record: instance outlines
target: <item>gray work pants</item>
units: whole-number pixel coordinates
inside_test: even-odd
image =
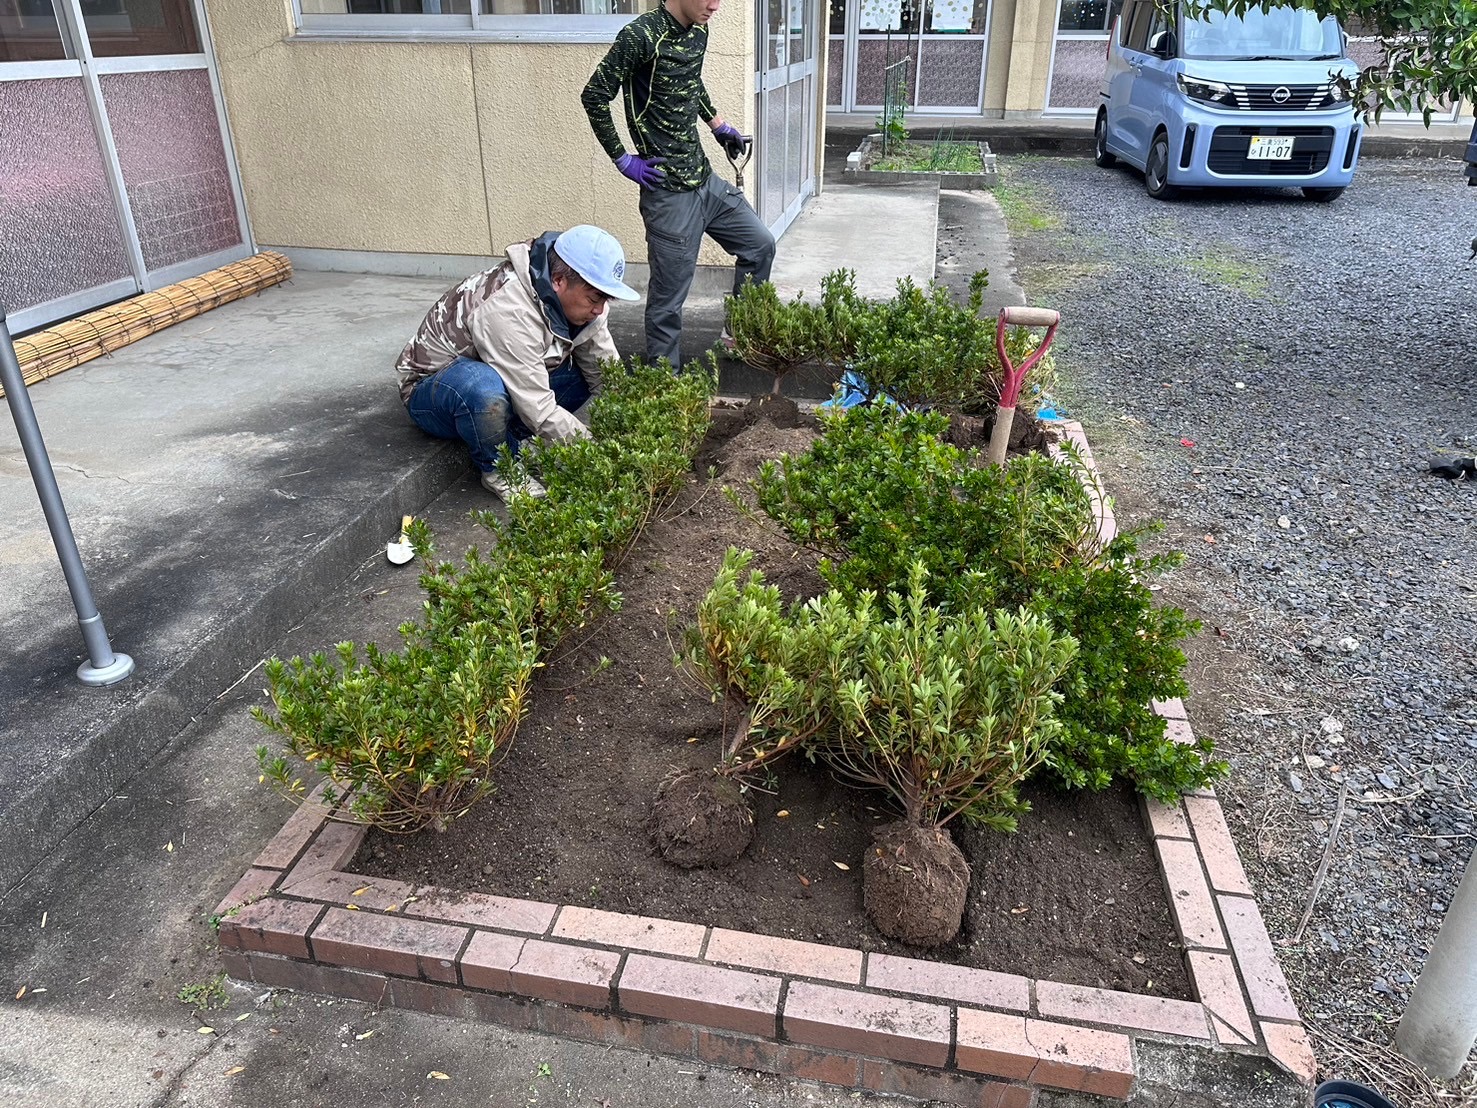
[[[739,189],[714,174],[699,189],[678,193],[662,189],[642,189],[639,208],[645,225],[650,271],[645,318],[647,359],[669,358],[675,368],[681,365],[681,311],[694,278],[700,245],[704,232],[736,259],[734,289],[737,294],[748,276],[758,283],[769,279],[775,252],[775,240]]]

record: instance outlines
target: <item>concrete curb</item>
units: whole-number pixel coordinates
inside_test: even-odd
[[[149,759],[176,737],[205,707],[265,656],[287,631],[382,545],[391,526],[403,514],[417,512],[467,471],[466,449],[459,443],[429,443],[425,454],[335,531],[325,537],[269,589],[201,639],[194,650],[157,678],[138,699],[121,702],[110,718],[58,761],[55,773],[13,783],[0,810],[0,839],[7,847],[0,855],[0,895],[16,886],[43,856],[136,774]]]
[[[1307,1089],[1317,1075],[1314,1056],[1213,790],[1199,790],[1172,806],[1146,800],[1143,806],[1197,998],[1195,1002],[1118,992],[661,919],[407,884],[345,871],[367,830],[335,819],[321,786],[275,836],[217,909],[221,964],[238,980],[401,1007],[859,1089],[998,1108],[1031,1108],[1041,1089],[1081,1092],[1123,1101],[1134,1093],[1142,1048],[1247,1055],[1269,1060]],[[1154,703],[1173,742],[1194,742],[1181,701]],[[1103,542],[1117,534],[1111,506],[1095,482],[1095,512]],[[1089,467],[1093,458],[1079,423],[1060,425]]]

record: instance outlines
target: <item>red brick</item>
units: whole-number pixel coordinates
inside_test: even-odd
[[[786,1044],[776,1044],[775,1058],[776,1068],[775,1072],[802,1080],[814,1081],[853,1089],[859,1084],[861,1058],[850,1055]]]
[[[394,916],[336,908],[329,908],[310,938],[316,959],[326,963],[456,984],[456,958],[467,937],[467,929]]]
[[[784,1003],[783,1026],[785,1037],[800,1044],[938,1066],[947,1064],[951,1039],[949,1007],[805,982],[793,982]]]
[[[1171,806],[1154,799],[1145,797],[1143,801],[1144,812],[1151,832],[1154,836],[1188,839],[1192,838],[1189,822],[1180,803]]]
[[[1287,985],[1283,972],[1255,901],[1238,897],[1224,895],[1218,898],[1237,963],[1254,1011],[1258,1017],[1299,1021],[1300,1017]]]
[[[651,952],[691,957],[697,957],[701,951],[706,929],[699,925],[565,905],[561,910],[552,930],[553,936],[591,944],[621,947]]]
[[[252,980],[252,972],[249,955],[236,950],[218,949],[217,955],[223,970],[232,978],[239,981],[248,982]]]
[[[705,956],[707,960],[803,977],[817,978],[852,984],[860,984],[862,969],[862,953],[857,950],[807,942],[714,928],[710,936]]]
[[[413,894],[413,886],[402,882],[333,870],[304,873],[300,865],[283,878],[282,890],[296,897],[325,901],[340,906],[355,905],[357,909],[400,910],[408,896]]]
[[[719,1031],[700,1029],[697,1036],[697,1057],[706,1063],[744,1070],[775,1074],[850,1088],[859,1086],[861,1059],[852,1055],[745,1037]]]
[[[1226,950],[1226,941],[1216,914],[1215,905],[1202,868],[1198,852],[1193,843],[1170,839],[1156,838],[1155,842],[1178,930],[1186,946]]]
[[[490,1024],[515,1030],[538,1030],[538,1004],[525,999],[473,992],[470,997],[471,1017]]]
[[[544,1033],[562,1037],[637,1050],[643,1049],[645,1022],[606,1012],[600,1012],[552,1004],[537,1005],[538,1029]]]
[[[1026,1081],[1035,1070],[1038,1054],[1027,1038],[1025,1017],[961,1008],[958,1012],[956,1058],[959,1069],[1019,1081]]]
[[[470,892],[431,888],[418,891],[416,900],[403,906],[402,911],[408,915],[430,918],[482,928],[515,931],[538,935],[546,934],[558,909],[557,905],[542,902],[502,897]]]
[[[249,952],[256,951],[306,959],[311,957],[307,936],[323,909],[320,904],[269,898],[246,906],[221,921],[219,939],[221,946]]]
[[[1184,745],[1193,745],[1195,738],[1193,731],[1186,719],[1166,719],[1166,738],[1173,743]]]
[[[253,979],[256,983],[316,994],[342,997],[381,1006],[389,999],[390,980],[382,975],[261,954],[251,954]]]
[[[510,993],[515,991],[510,971],[519,960],[526,938],[489,932],[476,932],[460,959],[462,983],[470,987],[498,992]]]
[[[1152,711],[1166,719],[1172,719],[1187,720],[1187,714],[1184,703],[1180,697],[1163,700],[1151,700]]]
[[[772,1035],[775,1031],[781,984],[780,978],[695,963],[674,961],[641,954],[630,954],[616,989],[620,1007],[631,1013],[760,1035]]]
[[[302,878],[318,872],[339,870],[349,863],[357,852],[368,829],[362,825],[329,821],[324,823],[321,829],[293,868],[289,880]]]
[[[453,986],[397,977],[389,979],[390,1003],[396,1007],[456,1018],[468,1018],[472,1013],[469,993]]]
[[[642,1036],[642,1049],[648,1052],[679,1058],[696,1058],[697,1028],[683,1023],[643,1021]]]
[[[742,1037],[726,1033],[700,1028],[697,1033],[697,1057],[704,1062],[740,1069],[770,1073],[781,1073],[777,1057],[780,1044],[765,1040]]]
[[[1256,1043],[1256,1033],[1242,990],[1235,963],[1229,955],[1197,951],[1191,951],[1188,955],[1190,974],[1198,998],[1213,1018],[1223,1021],[1246,1043]]]
[[[1028,1088],[961,1074],[919,1069],[899,1063],[864,1059],[861,1068],[861,1086],[876,1092],[908,1097],[921,1101],[938,1101],[975,1108],[1022,1108],[1030,1103],[1031,1092]]]
[[[1037,1009],[1041,1016],[1152,1031],[1201,1039],[1210,1039],[1204,1008],[1199,1003],[1043,981],[1037,982]]]
[[[610,985],[620,961],[620,954],[586,947],[527,939],[519,960],[510,972],[513,989],[521,994],[562,1003],[603,1009],[610,1004]]]
[[[1184,802],[1212,887],[1219,892],[1235,893],[1248,896],[1254,895],[1246,877],[1237,849],[1229,831],[1220,803],[1216,798],[1186,797]]]
[[[282,875],[279,871],[252,867],[242,876],[218,904],[213,914],[217,917],[224,917],[226,913],[263,898],[271,892],[276,882]]]
[[[1025,1022],[1027,1039],[1038,1053],[1038,1060],[1030,1079],[1031,1084],[1126,1099],[1131,1091],[1134,1073],[1131,1041],[1127,1035],[1029,1019]]]
[[[1287,1024],[1262,1022],[1261,1027],[1270,1055],[1275,1062],[1284,1068],[1305,1086],[1311,1086],[1317,1076],[1317,1062],[1304,1028],[1299,1024]]]
[[[868,957],[866,968],[866,987],[950,999],[977,1006],[1009,1009],[1024,1012],[1030,1008],[1030,981],[1027,977],[874,953]]]
[[[1255,1040],[1246,1037],[1234,1030],[1217,1016],[1211,1015],[1210,1020],[1217,1041],[1221,1046],[1236,1047],[1256,1045]]]
[[[321,800],[326,783],[317,787],[301,805],[290,816],[282,827],[258,856],[254,864],[260,868],[287,869],[327,818],[332,809]]]

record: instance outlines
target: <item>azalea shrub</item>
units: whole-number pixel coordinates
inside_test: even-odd
[[[258,748],[261,778],[295,798],[306,793],[301,765],[328,777],[330,802],[348,797],[342,815],[391,831],[442,829],[492,788],[492,768],[513,738],[524,711],[532,671],[562,637],[620,603],[612,568],[679,485],[707,429],[715,379],[711,371],[673,375],[669,364],[609,363],[591,415],[592,438],[533,446],[528,453],[548,491],[545,499],[515,498],[506,515],[480,513],[493,538],[487,550],[472,549],[460,562],[438,561],[432,535],[421,520],[411,526],[411,539],[427,568],[419,578],[426,597],[420,617],[401,626],[398,650],[341,642],[334,652],[266,663],[270,707],[252,709],[255,717],[284,741],[282,749]]]
[[[756,481],[758,504],[793,540],[822,554],[822,576],[847,596],[885,592],[907,578],[914,563],[923,566],[928,599],[947,613],[1024,609],[1077,641],[1078,651],[1062,682],[1061,729],[1046,748],[1045,765],[1065,786],[1097,790],[1122,777],[1146,794],[1165,799],[1212,781],[1226,771],[1206,737],[1189,746],[1171,742],[1150,701],[1183,695],[1185,658],[1179,643],[1199,626],[1178,607],[1156,605],[1147,582],[1180,563],[1177,554],[1145,556],[1138,550],[1145,531],[1122,532],[1104,545],[1099,539],[1084,471],[1076,460],[1028,454],[1004,466],[981,466],[979,456],[942,441],[947,417],[935,412],[901,412],[883,404],[824,415],[822,436],[808,452],[765,465]]]

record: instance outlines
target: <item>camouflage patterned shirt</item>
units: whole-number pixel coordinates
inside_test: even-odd
[[[626,122],[637,151],[642,156],[664,158],[665,189],[679,193],[700,188],[712,173],[696,128],[696,116],[708,122],[717,115],[702,79],[702,67],[709,34],[706,25],[684,26],[661,6],[632,20],[620,32],[583,91],[581,100],[600,144],[613,161],[626,153],[611,116],[609,105],[616,95],[623,92]]]

